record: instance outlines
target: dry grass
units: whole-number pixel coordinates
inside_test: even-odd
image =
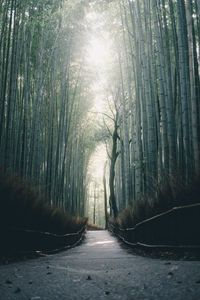
[[[54,208],[49,205],[44,197],[40,195],[37,189],[31,183],[27,181],[21,180],[18,176],[14,175],[7,176],[1,175],[0,178],[0,229],[5,231],[10,228],[18,228],[48,232],[60,234],[75,232],[80,229],[82,225],[86,223],[87,219],[83,218],[75,218],[57,208]]]
[[[91,231],[104,230],[104,228],[95,224],[93,224],[89,222],[87,222],[87,230]]]
[[[200,177],[189,184],[186,184],[184,180],[179,177],[175,178],[170,178],[163,187],[157,186],[156,197],[152,198],[147,195],[143,196],[132,204],[132,206],[128,207],[121,212],[118,217],[116,221],[118,225],[122,228],[127,228],[134,227],[138,223],[144,220],[166,211],[174,207],[192,204],[200,202]]]

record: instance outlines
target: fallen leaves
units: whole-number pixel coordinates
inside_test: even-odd
[[[12,284],[12,280],[11,282],[8,278],[5,282],[7,284]]]
[[[111,293],[109,291],[105,291],[105,295],[109,295]]]
[[[19,287],[17,287],[14,292],[14,293],[18,293],[22,291],[21,290]]]
[[[200,280],[198,280],[197,279],[196,284],[200,284]]]

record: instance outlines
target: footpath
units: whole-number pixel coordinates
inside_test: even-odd
[[[124,300],[167,300],[171,299],[176,300],[200,300],[200,261],[179,261],[155,259],[135,255],[130,251],[120,245],[118,241],[106,231],[88,231],[84,242],[78,247],[52,255],[15,263],[0,266],[0,300],[76,300],[86,299],[91,300],[102,299],[115,300],[119,299]]]

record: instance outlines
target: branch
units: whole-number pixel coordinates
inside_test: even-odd
[[[112,157],[111,156],[108,151],[107,142],[105,140],[106,150],[107,154],[110,160],[111,160]]]
[[[116,154],[116,160],[117,158],[121,153],[121,151],[118,151]]]
[[[113,116],[114,119],[115,117],[115,115],[112,109],[111,104],[109,98],[107,98],[108,105],[111,112]]]
[[[88,111],[91,113],[96,114],[100,114],[104,115],[110,119],[114,122],[115,122],[114,118],[113,118],[107,114],[102,112],[98,112]]]
[[[112,134],[104,119],[103,117],[104,126],[105,125],[110,135],[111,137],[112,135]]]
[[[118,133],[117,132],[117,137],[120,141],[121,139]]]
[[[130,28],[127,28],[128,32],[131,36],[133,38],[135,38],[133,34],[129,29]]]

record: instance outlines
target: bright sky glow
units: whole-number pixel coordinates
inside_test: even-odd
[[[104,144],[100,144],[99,147],[98,145],[90,160],[89,167],[89,172],[96,181],[101,183],[103,179],[103,177],[104,165],[107,158],[106,148]]]
[[[109,46],[109,41],[105,34],[105,38],[98,37],[92,38],[88,44],[86,60],[86,63],[90,69],[93,73],[93,80],[91,83],[90,89],[93,96],[93,104],[92,111],[99,112],[101,113],[106,111],[107,107],[105,99],[106,99],[106,91],[108,84],[108,79],[109,75],[108,69],[110,64],[112,60],[111,50]]]
[[[91,95],[92,95],[91,111],[88,116],[89,118],[102,122],[102,114],[106,109],[106,95],[105,91],[108,84],[108,75],[107,68],[109,64],[112,59],[111,55],[110,42],[108,34],[104,31],[103,26],[104,20],[102,20],[102,15],[92,11],[87,14],[86,18],[88,22],[90,28],[90,32],[89,39],[87,45],[86,51],[85,62],[90,71],[93,76],[90,86]],[[100,144],[96,149],[94,153],[91,158],[89,165],[89,173],[92,177],[94,181],[102,182],[103,174],[104,163],[107,157],[106,150],[104,144]]]
[[[92,11],[91,10],[86,17],[90,31],[88,38],[87,46],[85,50],[85,63],[91,75],[90,92],[92,101],[90,110],[87,117],[94,122],[95,127],[97,125],[103,126],[103,113],[108,112],[108,107],[106,99],[107,97],[107,90],[109,79],[109,69],[111,69],[113,61],[111,47],[111,42],[109,37],[109,33],[104,30],[104,19],[100,13],[99,14]],[[88,175],[90,179],[89,194],[88,216],[92,223],[93,221],[93,208],[95,203],[101,207],[101,215],[104,214],[104,205],[103,182],[104,165],[107,159],[107,154],[105,144],[103,143],[96,147],[96,148],[90,159],[88,169]],[[98,200],[94,200],[94,192],[97,188]],[[95,221],[98,221],[98,216],[96,215]],[[97,207],[95,211],[99,211]]]
[[[110,57],[110,51],[108,46],[108,42],[107,44],[106,41],[100,38],[92,38],[89,44],[88,51],[88,55],[86,59],[89,64],[93,65],[98,68],[104,66],[109,59]]]
[[[92,111],[100,112],[101,113],[106,110],[105,103],[105,98],[106,98],[105,94],[106,88],[108,85],[109,73],[109,69],[113,61],[113,57],[111,48],[111,40],[108,32],[104,29],[105,20],[102,14],[94,12],[92,9],[86,16],[86,19],[88,23],[88,27],[90,28],[90,32],[88,36],[88,40],[86,49],[85,54],[85,62],[90,71],[93,75],[90,88],[92,95],[93,106]]]
[[[100,79],[95,81],[91,86],[91,91],[93,95],[93,104],[92,111],[97,112],[99,112],[99,114],[98,118],[102,119],[102,115],[101,114],[107,110],[107,106],[105,92],[105,86],[107,85],[107,81],[106,78],[102,78],[100,81]]]
[[[89,162],[88,170],[88,174],[90,179],[90,183],[88,193],[89,198],[88,199],[88,213],[89,221],[93,223],[94,217],[93,213],[94,211],[94,203],[96,203],[96,209],[95,222],[99,223],[100,217],[102,223],[102,218],[104,215],[104,197],[103,184],[103,180],[104,166],[107,159],[106,151],[106,147],[103,143],[98,146],[97,146],[95,151],[92,155]],[[94,193],[97,195],[98,199],[94,200]],[[101,223],[101,225],[103,225],[104,226],[105,225]],[[96,191],[94,190],[97,189]]]

